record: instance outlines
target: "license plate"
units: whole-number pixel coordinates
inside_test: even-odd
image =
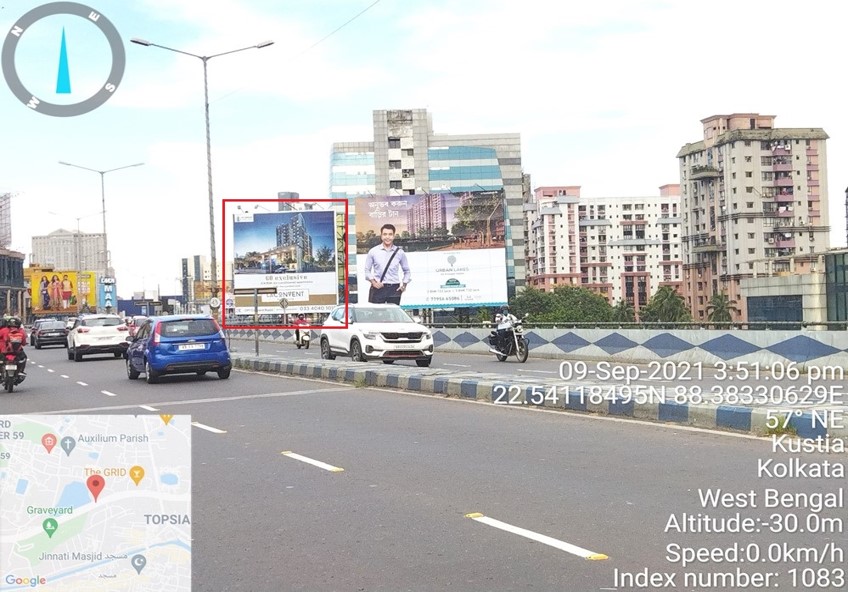
[[[16,371],[17,369],[17,365],[15,364],[9,364],[5,365],[5,370],[8,371]]]
[[[179,345],[178,348],[179,351],[194,350],[201,350],[205,349],[205,344],[186,344],[184,345]]]

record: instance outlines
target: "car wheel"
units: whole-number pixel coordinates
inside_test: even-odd
[[[140,372],[133,368],[129,359],[126,359],[126,367],[127,375],[130,380],[135,380],[139,378]]]
[[[385,359],[383,360],[382,360],[384,364],[392,364],[396,361],[392,359]]]
[[[420,359],[416,360],[416,363],[418,367],[429,367],[431,363],[432,360],[429,358],[425,359]]]
[[[199,376],[205,376],[207,372],[208,371],[196,371],[196,375]]]
[[[67,357],[69,360],[73,360],[73,352],[69,345],[67,351]]]
[[[321,359],[334,360],[336,356],[331,350],[327,338],[323,338],[321,341]]]
[[[363,362],[367,361],[362,352],[361,345],[358,340],[354,339],[351,343],[350,350],[351,359],[355,362]]]
[[[81,362],[83,357],[81,353],[76,350],[78,349],[74,348],[73,353],[73,360],[76,362]]]
[[[121,352],[113,352],[114,354],[114,358],[119,358],[123,357],[123,353]]]
[[[42,346],[41,345],[37,340],[34,345],[35,349],[40,350]]]
[[[146,382],[149,384],[155,384],[159,378],[159,374],[152,370],[150,366],[148,361],[145,361],[145,366]]]
[[[228,369],[218,370],[217,372],[218,378],[224,380],[222,379],[227,379],[229,378],[231,373],[231,368],[226,368]]]

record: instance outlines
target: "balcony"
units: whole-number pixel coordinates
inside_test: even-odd
[[[780,187],[793,187],[793,179],[790,177],[779,177],[774,179],[775,186]]]
[[[807,185],[810,187],[816,187],[820,186],[820,180],[818,179],[807,179]]]
[[[779,217],[790,217],[790,218],[794,216],[794,210],[791,208],[782,208],[778,210],[777,215]]]
[[[713,252],[724,251],[724,246],[716,241],[715,237],[711,237],[708,239],[703,239],[692,242],[692,250],[694,253]]]
[[[788,202],[790,203],[794,201],[794,192],[790,191],[785,193],[781,193],[777,195],[773,196],[774,201],[779,202]]]
[[[721,170],[715,167],[707,165],[701,165],[699,166],[693,166],[691,169],[690,179],[693,180],[713,178],[719,178],[722,174]]]
[[[775,246],[778,248],[795,248],[795,241],[793,237],[788,239],[784,238],[780,238],[775,241]]]
[[[787,162],[785,163],[773,163],[773,170],[776,172],[792,172],[792,162]]]

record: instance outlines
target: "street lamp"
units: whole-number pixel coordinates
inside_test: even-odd
[[[59,164],[98,173],[101,177],[101,191],[102,213],[102,220],[104,243],[104,252],[105,260],[104,273],[103,277],[110,277],[109,269],[110,268],[106,222],[105,191],[105,174],[125,169],[144,165],[144,163],[137,163],[107,170],[98,170],[62,161],[59,161]]]
[[[208,88],[208,71],[207,64],[212,58],[252,49],[261,49],[272,45],[274,41],[264,41],[257,44],[208,56],[202,56],[177,49],[160,45],[140,38],[132,38],[130,42],[147,47],[151,46],[186,55],[200,59],[203,63],[206,140],[207,166],[208,201],[211,261],[210,268],[213,283],[212,296],[216,298],[218,291],[218,277],[215,229],[215,220],[212,175],[210,122]],[[212,313],[217,317],[217,309]]]

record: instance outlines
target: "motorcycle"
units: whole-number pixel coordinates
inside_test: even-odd
[[[310,341],[311,337],[310,334],[310,330],[306,329],[300,329],[300,338],[296,339],[295,343],[298,349],[304,348],[309,350]]]
[[[498,360],[502,362],[506,361],[509,356],[515,355],[519,362],[523,363],[527,360],[529,353],[528,342],[523,333],[522,321],[530,315],[526,313],[522,318],[514,320],[509,320],[498,325],[498,329],[506,329],[502,345],[500,342],[497,331],[492,331],[490,337],[490,343]]]
[[[18,340],[13,340],[9,342],[9,347],[4,354],[3,379],[5,390],[10,393],[13,392],[14,387],[22,382],[24,378],[20,375],[18,363],[17,359],[18,353],[23,347],[22,342]]]

